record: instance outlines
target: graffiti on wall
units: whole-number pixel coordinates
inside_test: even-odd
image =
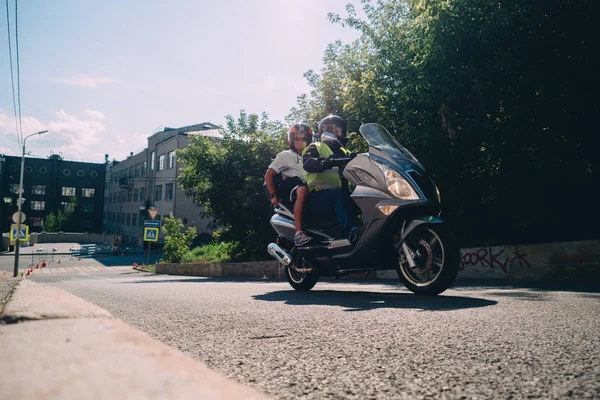
[[[527,254],[517,246],[515,246],[510,253],[509,247],[493,247],[474,249],[467,249],[461,250],[460,270],[464,270],[465,266],[482,267],[487,267],[491,269],[500,268],[506,274],[508,274],[508,266],[513,262],[518,263],[518,267],[531,267],[531,266],[527,259]]]

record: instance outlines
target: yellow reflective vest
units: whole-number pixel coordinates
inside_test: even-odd
[[[339,174],[339,167],[335,167],[325,170],[320,173],[308,173],[306,182],[309,189],[309,191],[316,191],[330,189],[341,189],[342,183]],[[327,158],[335,153],[333,152],[327,144],[323,142],[315,142],[311,144],[315,146],[318,152],[320,158]],[[350,156],[350,152],[342,147],[342,151],[348,156]],[[308,147],[303,150],[303,155],[307,151]]]

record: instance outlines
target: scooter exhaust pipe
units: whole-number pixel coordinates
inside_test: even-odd
[[[276,259],[284,266],[288,266],[291,262],[291,256],[278,245],[274,243],[270,243],[267,247],[267,249],[268,253]]]

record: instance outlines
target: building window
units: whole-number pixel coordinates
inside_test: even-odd
[[[169,183],[165,184],[165,200],[172,200],[173,198],[173,190],[174,184],[172,183]]]
[[[61,206],[65,212],[69,212],[74,211],[74,206],[76,205],[70,202],[61,202]]]
[[[25,166],[25,172],[30,173],[32,172],[32,168],[31,166],[27,166],[26,168]]]
[[[67,196],[72,197],[76,195],[76,188],[72,187],[62,187],[62,196]]]
[[[115,213],[117,212],[113,213],[112,218],[112,222],[115,223],[117,222],[117,213]]]
[[[34,210],[44,210],[45,208],[45,201],[31,201],[31,209]]]
[[[162,199],[162,185],[157,185],[155,188],[155,201],[161,201]]]
[[[69,169],[65,169],[64,168],[63,173],[65,176],[70,176],[71,172]]]
[[[44,220],[43,218],[35,217],[34,218],[30,218],[31,224],[31,225],[35,227],[39,227],[43,226]]]
[[[139,177],[140,175],[140,164],[136,164],[135,166],[135,170],[134,177]]]
[[[94,212],[94,204],[83,203],[82,206],[83,212]]]
[[[172,151],[168,153],[168,168],[173,168],[175,163],[175,151]]]
[[[126,216],[126,225],[131,225],[131,213],[127,213]]]
[[[138,189],[134,189],[133,192],[133,201],[136,202],[138,201],[138,191],[139,193]]]
[[[128,173],[128,177],[134,178],[132,177],[134,177],[133,173],[134,175],[134,167],[132,166],[130,167],[129,168]]]
[[[10,184],[10,189],[9,189],[11,193],[13,193],[18,194],[19,190],[19,184]]]
[[[77,176],[82,177],[86,174],[85,173],[83,170],[78,170],[77,175]]]
[[[155,163],[155,152],[152,152],[151,155],[151,170],[154,170],[155,166],[154,167]]]
[[[160,155],[158,161],[158,170],[160,171],[164,170],[165,163],[164,165],[165,157],[165,155],[163,154],[164,155]]]
[[[33,185],[32,188],[31,193],[35,195],[45,195],[46,193],[46,186],[44,185]]]
[[[47,173],[47,169],[45,167],[41,167],[39,170],[40,175],[41,174],[45,174]]]
[[[90,175],[91,175],[92,178],[96,178],[98,175],[98,174],[96,171],[92,171]]]
[[[131,226],[134,226],[134,228],[137,224],[137,214],[133,213],[132,212],[131,222]]]
[[[132,201],[132,197],[133,195],[132,190],[128,190],[127,193],[127,201],[130,202]]]
[[[93,188],[82,188],[82,196],[84,197],[91,198],[95,196],[95,189]]]
[[[140,201],[144,202],[145,200],[145,188],[140,188],[139,201]]]
[[[145,176],[146,175],[147,163],[145,160],[143,163],[142,161],[141,168],[141,176]]]

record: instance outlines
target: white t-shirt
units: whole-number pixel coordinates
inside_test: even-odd
[[[279,152],[274,161],[268,166],[277,173],[281,173],[283,178],[285,179],[298,176],[305,183],[307,174],[303,167],[303,160],[302,156],[290,150]]]

